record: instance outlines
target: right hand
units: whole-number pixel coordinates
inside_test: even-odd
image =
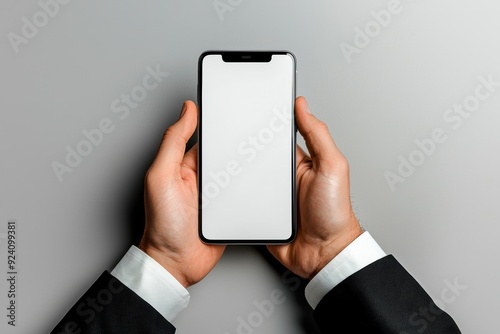
[[[363,232],[352,209],[350,198],[349,167],[347,161],[335,144],[326,125],[311,114],[305,98],[297,97],[295,107],[295,115],[298,129],[306,142],[310,157],[298,146],[296,155],[297,165],[298,228],[296,239],[291,243],[286,245],[268,246],[269,251],[287,268],[296,274],[304,278],[311,279],[340,252]]]

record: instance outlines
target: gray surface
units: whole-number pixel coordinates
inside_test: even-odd
[[[196,69],[198,54],[207,49],[289,49],[298,57],[298,94],[308,96],[313,112],[327,122],[338,144],[350,161],[354,207],[362,222],[386,251],[394,254],[437,300],[454,279],[468,287],[444,308],[454,316],[464,333],[490,333],[496,330],[499,271],[498,266],[499,200],[500,88],[455,130],[441,118],[446,110],[475,92],[479,76],[493,75],[500,82],[499,1],[401,1],[403,10],[348,64],[339,47],[340,42],[353,42],[355,28],[373,20],[369,11],[387,8],[387,2],[320,1],[315,4],[299,1],[243,1],[219,18],[211,1],[71,1],[15,54],[6,37],[9,32],[20,34],[23,16],[30,17],[41,9],[36,2],[6,1],[0,5],[1,57],[0,141],[1,155],[0,221],[3,229],[8,218],[19,222],[19,273],[18,328],[9,328],[2,314],[1,333],[47,333],[102,271],[113,267],[134,239],[134,225],[141,227],[142,178],[153,157],[164,129],[176,119],[182,100],[196,98]],[[253,333],[309,333],[299,289],[293,292],[281,278],[282,269],[276,269],[252,247],[230,247],[215,270],[200,284],[191,288],[191,305],[175,322],[179,333],[236,333],[238,315],[247,318],[255,309],[252,303],[268,298],[274,289],[283,290],[287,299]],[[52,170],[51,162],[64,160],[66,144],[74,148],[83,137],[80,131],[96,127],[103,118],[111,119],[115,127],[82,163],[60,183]],[[383,175],[387,171],[396,172],[399,154],[407,158],[416,147],[414,140],[430,138],[433,128],[442,128],[448,138],[392,193]],[[110,108],[111,102],[142,82],[146,67],[158,65],[171,75],[122,121]],[[6,281],[0,280],[0,303],[5,304]],[[2,242],[1,267],[5,269],[5,250]]]

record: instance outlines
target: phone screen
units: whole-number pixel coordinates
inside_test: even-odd
[[[286,243],[294,239],[296,222],[295,195],[295,151],[296,131],[293,112],[295,97],[295,58],[290,52],[205,52],[199,59],[199,103],[200,107],[198,173],[199,201],[199,233],[202,240],[208,243]]]

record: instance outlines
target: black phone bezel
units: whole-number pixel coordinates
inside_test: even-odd
[[[297,203],[296,180],[296,136],[297,130],[294,113],[296,93],[296,58],[294,54],[288,51],[206,51],[201,54],[198,61],[198,76],[197,97],[199,109],[198,116],[198,127],[197,131],[198,141],[197,173],[198,201],[198,231],[199,237],[203,243],[209,244],[242,245],[257,245],[280,244],[286,244],[290,243],[295,239],[297,231]],[[288,55],[292,57],[293,61],[293,86],[291,128],[292,126],[292,143],[291,147],[292,155],[292,192],[291,196],[292,206],[292,228],[290,237],[286,239],[271,240],[267,239],[231,239],[227,240],[219,239],[209,239],[204,236],[202,232],[202,203],[201,174],[203,121],[202,88],[203,82],[202,73],[203,59],[209,55],[221,55],[224,62],[267,62],[271,61],[273,55]]]

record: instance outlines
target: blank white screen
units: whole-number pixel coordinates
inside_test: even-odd
[[[202,85],[201,90],[202,106],[201,189],[203,202],[201,214],[203,236],[210,240],[286,240],[292,235],[292,182],[293,144],[292,137],[295,133],[292,117],[294,98],[294,58],[290,55],[273,55],[271,62],[224,62],[221,55],[208,55],[204,57],[202,65]]]

